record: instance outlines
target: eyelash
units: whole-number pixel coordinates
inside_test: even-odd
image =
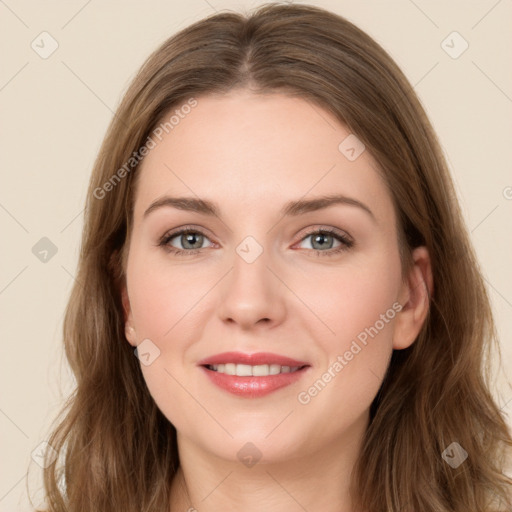
[[[353,247],[354,243],[352,240],[333,229],[329,228],[323,229],[319,229],[313,230],[305,234],[301,241],[312,235],[321,234],[326,235],[330,235],[342,243],[339,247],[323,251],[316,249],[309,249],[315,252],[317,256],[334,256]],[[185,255],[192,255],[197,254],[203,250],[199,249],[184,250],[175,248],[169,245],[169,242],[174,238],[183,234],[200,234],[207,237],[206,233],[205,233],[199,229],[191,227],[187,227],[175,232],[167,233],[162,237],[157,245],[164,248],[169,252],[176,256]]]

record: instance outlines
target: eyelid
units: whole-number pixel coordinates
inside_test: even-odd
[[[199,226],[193,225],[183,225],[169,230],[164,233],[160,239],[165,239],[180,234],[184,232],[196,232],[205,236],[209,238],[216,238],[211,235],[210,231],[205,228]]]
[[[354,244],[354,238],[346,231],[340,229],[333,226],[327,225],[314,225],[316,226],[304,228],[303,232],[302,230],[297,243],[302,241],[305,237],[309,236],[318,232],[325,232],[329,234],[335,234],[341,237],[346,239]]]
[[[328,255],[332,255],[337,252],[344,249],[348,249],[354,246],[355,242],[352,236],[347,232],[329,225],[317,225],[313,227],[304,228],[298,240],[294,243],[292,247],[298,244],[313,234],[322,233],[333,236],[340,242],[339,248],[331,248],[324,251],[316,249],[305,249],[308,251],[319,255],[323,254]],[[179,254],[186,254],[191,255],[199,253],[207,248],[191,249],[181,249],[168,245],[171,239],[188,232],[197,233],[205,237],[215,245],[217,243],[212,241],[208,230],[202,227],[191,225],[184,225],[172,229],[166,232],[159,240],[157,246],[162,246],[172,253]]]
[[[165,248],[170,252],[180,252],[187,253],[191,254],[199,252],[207,248],[208,247],[197,249],[180,249],[170,245],[169,243],[171,239],[188,232],[198,233],[206,238],[211,241],[213,245],[217,244],[211,239],[215,237],[210,236],[209,231],[205,228],[193,225],[184,225],[169,230],[164,233],[158,240],[156,245],[157,247],[161,246]]]

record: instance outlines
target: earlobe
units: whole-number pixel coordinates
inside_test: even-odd
[[[433,292],[433,277],[430,258],[427,248],[422,246],[415,249],[412,254],[413,264],[406,281],[402,287],[401,294],[402,302],[400,302],[402,309],[396,318],[393,340],[393,348],[399,350],[407,348],[415,341],[427,317],[430,306],[430,298]]]
[[[121,290],[121,296],[123,308],[125,324],[125,336],[128,342],[133,346],[137,346],[136,339],[136,333],[134,328],[132,324],[133,320],[133,316],[131,312],[131,308],[127,291],[126,285],[124,283]]]
[[[135,347],[137,346],[136,339],[136,335],[135,331],[133,327],[127,324],[125,326],[125,336],[127,340],[130,344],[131,345]]]

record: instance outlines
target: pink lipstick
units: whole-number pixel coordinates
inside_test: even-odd
[[[213,383],[222,389],[238,396],[254,398],[261,397],[291,384],[300,379],[311,366],[306,362],[271,353],[264,353],[246,354],[239,352],[226,352],[201,360],[198,364]]]

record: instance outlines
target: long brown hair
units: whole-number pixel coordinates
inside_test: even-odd
[[[393,60],[375,41],[343,17],[314,6],[266,4],[247,16],[224,11],[195,23],[168,39],[149,57],[129,87],[109,127],[94,165],[88,193],[78,271],[66,312],[63,333],[65,353],[76,380],[76,389],[65,405],[48,441],[60,457],[44,471],[45,493],[49,512],[81,512],[88,510],[139,512],[169,509],[170,486],[179,464],[175,428],[161,413],[149,393],[133,350],[126,340],[120,291],[133,212],[135,180],[142,149],[170,110],[192,103],[208,93],[225,93],[243,86],[257,93],[276,92],[304,98],[332,113],[358,137],[378,162],[393,199],[398,219],[404,270],[414,247],[425,244],[431,256],[434,286],[429,315],[413,346],[393,353],[388,371],[370,410],[370,422],[353,475],[358,509],[373,512],[457,512],[511,510],[510,481],[504,473],[512,445],[510,432],[490,391],[491,347],[499,352],[491,309],[481,273],[461,215],[447,165],[431,125],[413,89]],[[455,469],[441,455],[455,442],[467,452],[468,458]]]

